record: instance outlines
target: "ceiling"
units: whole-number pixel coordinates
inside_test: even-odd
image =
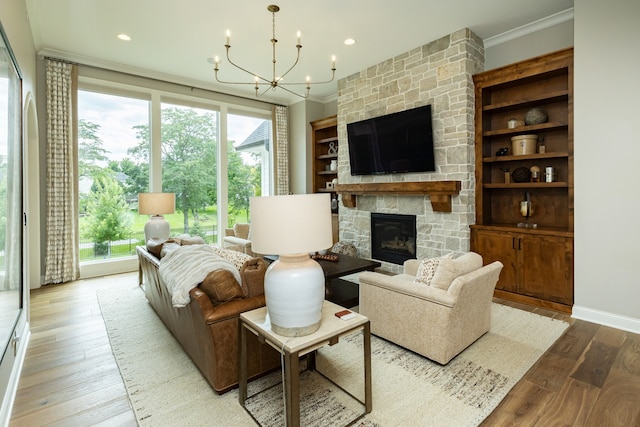
[[[26,0],[31,27],[37,52],[77,62],[186,84],[227,93],[256,97],[253,85],[221,85],[215,82],[213,66],[206,58],[221,57],[219,75],[221,79],[253,83],[252,77],[233,68],[225,59],[225,31],[231,30],[231,59],[240,66],[270,79],[272,75],[272,57],[271,50],[272,16],[266,7],[274,1],[238,0],[227,1],[211,0]],[[310,99],[322,102],[335,98],[338,80],[385,60],[466,27],[485,40],[572,8],[574,0],[404,0],[397,3],[379,0],[325,0],[319,1],[277,0],[280,10],[276,15],[277,61],[276,75],[283,73],[295,60],[296,31],[302,31],[300,63],[285,77],[287,82],[304,82],[307,75],[314,81],[330,80],[331,56],[336,55],[335,81],[311,87]],[[286,104],[298,102],[300,98],[278,89],[267,91],[261,99]],[[127,33],[132,40],[127,42],[115,38],[118,33]],[[355,38],[356,45],[344,46],[345,38]],[[303,94],[304,86],[291,88]]]

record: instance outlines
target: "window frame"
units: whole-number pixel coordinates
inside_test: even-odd
[[[163,103],[172,103],[188,107],[203,108],[218,112],[219,121],[218,128],[218,175],[217,179],[218,207],[217,230],[218,244],[222,246],[222,240],[228,219],[227,150],[227,115],[231,114],[263,119],[272,121],[272,104],[261,101],[255,101],[218,93],[190,88],[177,84],[103,70],[79,66],[78,90],[97,92],[104,94],[135,98],[149,101],[150,151],[150,164],[149,191],[162,191],[161,128],[161,107]],[[84,278],[135,271],[138,267],[137,257],[134,255],[115,259],[81,262],[80,267],[80,277]],[[271,187],[273,187],[273,165],[269,178]],[[273,158],[269,160],[273,164]]]

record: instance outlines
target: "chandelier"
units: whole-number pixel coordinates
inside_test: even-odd
[[[235,67],[253,76],[253,82],[242,82],[221,80],[218,76],[219,66],[219,59],[216,55],[214,59],[214,68],[216,81],[223,84],[242,85],[253,85],[256,92],[256,97],[260,97],[266,93],[269,89],[275,90],[279,88],[302,98],[308,98],[311,85],[331,83],[335,77],[335,56],[332,57],[331,70],[332,74],[330,80],[319,82],[311,82],[308,75],[305,82],[285,82],[284,78],[298,63],[300,56],[301,45],[300,32],[297,33],[297,45],[296,43],[297,54],[294,62],[286,72],[279,76],[276,73],[276,47],[277,41],[275,31],[275,14],[281,9],[276,5],[268,5],[267,10],[272,13],[272,36],[271,40],[272,48],[272,74],[271,78],[264,77],[259,74],[250,71],[238,65],[231,60],[229,53],[231,47],[230,42],[230,31],[226,32],[226,41],[225,45],[226,51],[226,57],[229,63]],[[300,94],[286,86],[306,85],[306,90],[304,94]],[[259,91],[264,88],[262,92]]]

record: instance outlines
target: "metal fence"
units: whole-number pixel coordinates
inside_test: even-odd
[[[97,244],[89,239],[80,238],[80,262],[87,261],[93,261],[103,259],[114,259],[131,256],[135,255],[135,250],[136,246],[145,244],[144,231],[138,231],[130,234],[128,238],[117,241],[102,242]],[[217,242],[217,231],[214,224],[213,229],[200,229],[198,233],[190,233],[200,235],[205,239],[206,243],[213,243]],[[184,228],[171,229],[171,235],[176,236],[184,234]]]

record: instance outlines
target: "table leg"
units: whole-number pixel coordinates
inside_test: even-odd
[[[239,403],[244,407],[245,402],[247,398],[247,346],[246,342],[247,332],[242,322],[240,322],[239,335],[239,342],[240,346],[239,350]]]
[[[363,331],[364,337],[364,365],[365,387],[365,412],[369,414],[372,410],[372,389],[371,366],[371,346],[370,323],[368,320],[364,327]]]
[[[285,353],[285,385],[284,383],[285,392],[286,424],[287,427],[300,427],[300,410],[299,406],[300,402],[299,383],[299,361],[298,352],[292,354],[288,353]]]

